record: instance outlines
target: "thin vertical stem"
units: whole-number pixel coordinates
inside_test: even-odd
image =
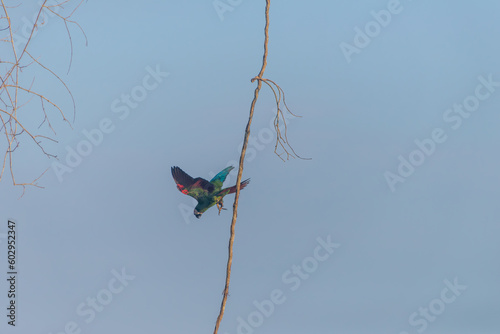
[[[235,234],[235,227],[240,190],[240,185],[242,177],[244,160],[245,158],[254,110],[262,84],[262,80],[257,80],[257,86],[254,92],[254,97],[251,104],[249,117],[245,132],[244,140],[239,162],[239,167],[236,184],[236,192],[233,207],[233,213],[230,231],[230,236],[228,248],[228,259],[226,273],[226,280],[220,310],[214,330],[214,334],[217,334],[225,309],[229,288],[231,270],[233,253],[233,246]],[[252,79],[252,82],[258,79],[262,78],[267,64],[268,45],[269,33],[268,35],[269,21],[269,14],[270,0],[266,0],[265,16],[266,22],[264,31],[265,35],[263,61],[261,69],[257,77]]]

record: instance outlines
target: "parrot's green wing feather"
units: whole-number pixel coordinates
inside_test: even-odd
[[[220,190],[227,176],[232,169],[234,169],[234,167],[233,166],[229,166],[220,172],[211,179],[210,182],[211,183],[215,186],[215,190]]]

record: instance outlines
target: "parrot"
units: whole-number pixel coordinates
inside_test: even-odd
[[[220,214],[221,210],[227,210],[223,206],[223,197],[228,194],[236,193],[236,185],[228,188],[221,189],[226,178],[229,173],[235,167],[231,166],[224,169],[208,181],[200,177],[193,178],[182,170],[182,169],[174,165],[171,169],[173,178],[179,191],[196,199],[198,203],[194,210],[194,215],[199,219],[204,212],[216,204]],[[240,183],[240,189],[245,188],[249,183],[251,179],[246,179]]]

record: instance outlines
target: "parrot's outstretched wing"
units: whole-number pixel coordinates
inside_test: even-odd
[[[215,189],[215,185],[202,178],[193,178],[183,171],[183,170],[176,166],[171,168],[172,175],[179,191],[196,199],[203,195],[211,194]]]
[[[214,184],[216,190],[217,189],[221,189],[224,182],[227,176],[232,169],[234,169],[234,167],[232,166],[230,166],[226,168],[213,177],[210,181],[210,183]]]

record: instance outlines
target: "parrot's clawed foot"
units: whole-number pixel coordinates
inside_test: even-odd
[[[219,211],[219,216],[221,211],[222,210],[227,210],[227,209],[223,207],[223,203],[222,198],[220,201],[216,202],[217,207]]]

